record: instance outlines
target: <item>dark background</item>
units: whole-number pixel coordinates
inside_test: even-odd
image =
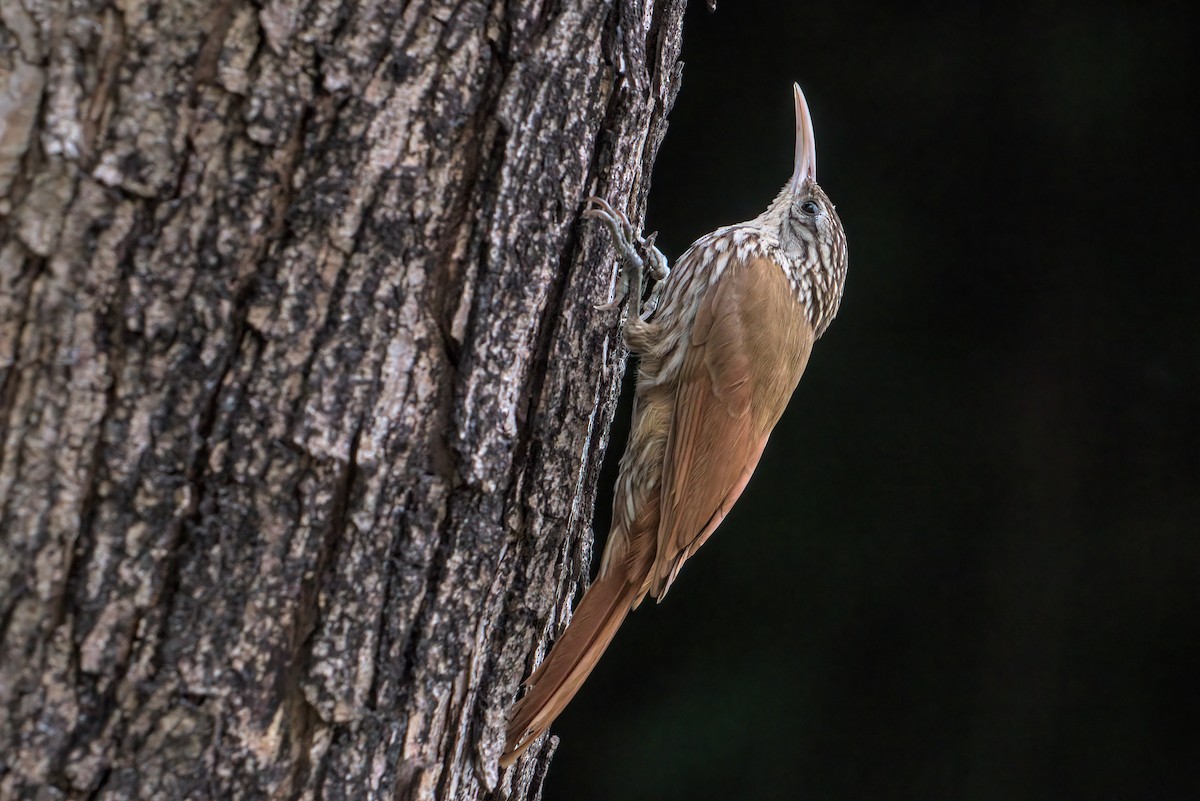
[[[1195,128],[1198,30],[1188,6],[1071,4],[917,7],[723,0],[714,16],[694,1],[684,28],[684,82],[654,177],[647,225],[672,260],[705,231],[759,214],[790,175],[793,146],[792,80],[801,82],[815,117],[819,180],[838,206],[849,241],[849,277],[841,314],[822,342],[746,493],[716,536],[687,564],[666,602],[634,612],[585,688],[552,731],[562,739],[545,791],[549,799],[1200,799],[1200,269],[1196,255],[1199,132]],[[611,462],[625,439],[627,409],[617,423]],[[606,500],[596,519],[601,538],[609,519]]]

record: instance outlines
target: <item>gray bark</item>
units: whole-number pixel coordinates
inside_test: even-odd
[[[527,798],[537,795],[552,749],[542,746],[505,775],[496,770],[506,712],[539,647],[560,630],[589,560],[593,493],[624,364],[615,314],[594,311],[613,287],[612,252],[603,232],[577,223],[584,196],[597,192],[641,216],[648,178],[677,85],[682,0],[455,2],[303,0],[2,0],[0,71],[0,798]]]

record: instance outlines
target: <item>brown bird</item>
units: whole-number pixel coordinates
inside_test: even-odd
[[[767,209],[753,220],[719,229],[695,241],[668,276],[665,258],[631,228],[626,218],[598,197],[584,214],[609,226],[623,262],[617,300],[631,285],[640,301],[644,262],[636,246],[646,251],[651,275],[658,280],[650,304],[661,294],[661,302],[648,320],[632,313],[624,330],[625,342],[640,358],[630,439],[621,461],[615,494],[612,526],[598,576],[582,598],[567,629],[526,684],[530,689],[511,711],[502,766],[510,765],[546,730],[583,684],[625,617],[649,592],[661,602],[684,562],[708,539],[742,493],[807,363],[813,343],[824,333],[839,309],[847,270],[846,238],[832,203],[816,182],[815,145],[808,105],[795,84],[796,140],[794,175]]]

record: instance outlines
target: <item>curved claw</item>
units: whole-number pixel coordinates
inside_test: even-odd
[[[599,220],[607,224],[622,245],[629,246],[642,239],[635,234],[633,227],[625,213],[615,208],[605,200],[597,196],[589,196],[585,202],[590,205],[580,215],[586,218]]]
[[[631,226],[626,215],[622,212],[617,210],[604,199],[598,196],[590,196],[584,201],[588,204],[593,204],[599,208],[586,208],[583,214],[590,217],[599,217],[606,215],[615,218],[621,222],[622,226]]]
[[[610,302],[595,306],[598,311],[609,311],[618,309],[623,301],[636,290],[636,297],[640,303],[643,291],[643,269],[656,281],[645,314],[652,313],[662,293],[663,283],[670,271],[665,257],[654,245],[657,232],[644,237],[635,231],[626,214],[615,208],[601,197],[591,196],[586,199],[586,206],[580,217],[596,220],[604,224],[610,231],[620,264],[614,296]],[[639,249],[645,253],[645,258],[639,253]],[[638,317],[644,316],[639,308]]]

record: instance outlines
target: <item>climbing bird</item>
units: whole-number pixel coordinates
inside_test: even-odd
[[[669,271],[663,255],[632,228],[626,216],[599,198],[591,198],[583,216],[600,221],[610,230],[622,263],[615,300],[603,308],[614,308],[628,292],[640,305],[644,268],[655,281],[647,315],[631,312],[623,334],[629,349],[640,357],[631,432],[616,484],[612,526],[598,576],[581,600],[570,624],[541,665],[525,682],[529,689],[511,711],[502,766],[510,765],[546,730],[580,688],[626,616],[649,593],[661,602],[685,561],[708,539],[742,493],[807,363],[814,342],[825,332],[839,309],[847,270],[846,239],[834,206],[816,181],[815,142],[808,104],[795,84],[796,144],[793,176],[766,210],[752,220],[719,229],[698,239]]]

